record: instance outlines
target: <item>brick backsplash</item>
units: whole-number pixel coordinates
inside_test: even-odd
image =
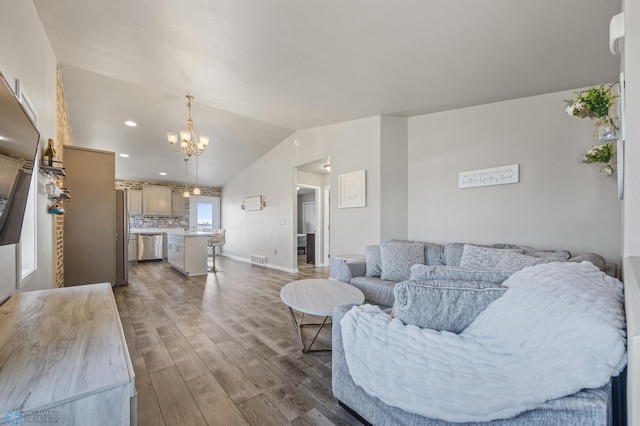
[[[57,67],[56,78],[56,132],[53,146],[55,151],[55,159],[59,161],[63,161],[63,145],[73,145],[73,137],[61,76],[60,69]],[[54,215],[54,246],[53,269],[53,275],[54,287],[64,287],[64,215]],[[47,140],[41,140],[42,145],[41,150],[46,149]]]
[[[185,230],[189,230],[190,215],[189,208],[189,203],[185,201],[185,217],[149,216],[134,216],[130,217],[130,228],[179,228]],[[127,189],[142,190],[144,185],[162,186],[171,188],[174,194],[182,194],[185,189],[185,185],[147,181],[128,180],[116,179],[115,186],[116,189]],[[221,197],[221,188],[201,187],[202,196]]]

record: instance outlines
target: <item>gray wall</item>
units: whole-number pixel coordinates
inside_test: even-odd
[[[16,78],[21,80],[21,85],[36,111],[38,121],[37,126],[41,136],[41,142],[55,137],[56,103],[56,60],[34,6],[30,1],[11,0],[3,2],[0,17],[0,70],[12,87]],[[37,270],[26,278],[21,284],[21,290],[29,290],[51,288],[53,284],[53,216],[46,212],[48,200],[45,190],[46,178],[37,172],[38,185],[37,210]],[[14,292],[17,279],[15,245],[0,247],[0,302]]]
[[[408,174],[409,182],[408,223],[410,239],[438,242],[464,242],[485,243],[502,242],[521,243],[540,248],[565,249],[575,252],[590,251],[600,253],[610,261],[620,264],[620,203],[617,198],[616,179],[600,173],[598,165],[579,164],[585,151],[598,142],[594,135],[594,121],[567,116],[564,100],[574,97],[573,90],[544,95],[409,118]],[[458,172],[515,164],[520,164],[520,184],[458,189]]]

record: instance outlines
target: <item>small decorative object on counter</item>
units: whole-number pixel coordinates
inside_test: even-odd
[[[608,176],[613,175],[615,171],[613,163],[614,157],[615,159],[613,144],[611,143],[606,143],[600,145],[594,146],[587,151],[582,162],[587,164],[596,163],[602,163],[601,172],[604,172]]]
[[[578,95],[576,99],[566,101],[567,104],[566,111],[569,115],[581,118],[588,118],[596,120],[596,133],[600,141],[604,142],[618,139],[618,132],[619,128],[617,122],[618,120],[615,114],[610,114],[610,110],[619,96],[612,93],[613,86],[619,83],[615,83],[607,87],[603,84],[597,87],[592,87],[587,90],[575,93]]]
[[[45,166],[53,166],[54,159],[55,155],[55,151],[53,147],[53,139],[49,139],[47,148],[43,151],[41,164]]]

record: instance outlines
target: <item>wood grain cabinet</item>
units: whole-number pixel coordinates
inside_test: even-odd
[[[148,216],[172,216],[173,200],[172,188],[156,186],[143,186],[143,215]]]
[[[20,410],[22,416],[31,415],[38,421],[33,423],[68,425],[110,425],[127,426],[136,424],[135,376],[110,283],[102,283],[65,288],[17,293],[0,308],[1,327],[0,335],[0,411],[4,415],[11,410]],[[25,423],[32,423],[25,418]]]

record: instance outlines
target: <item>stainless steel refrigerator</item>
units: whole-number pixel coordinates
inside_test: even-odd
[[[128,255],[129,233],[129,219],[127,201],[127,193],[123,190],[115,190],[116,206],[116,277],[115,286],[128,285]]]

